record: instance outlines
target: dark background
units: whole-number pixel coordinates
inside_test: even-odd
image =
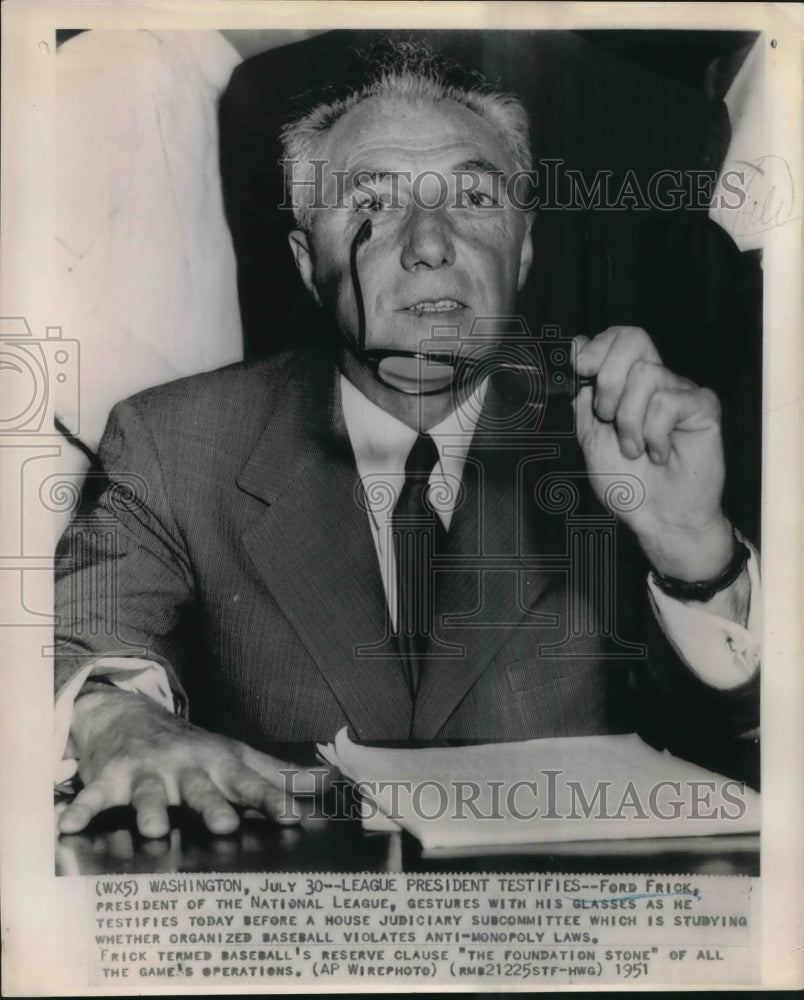
[[[589,184],[598,169],[612,170],[617,186],[630,168],[644,189],[651,174],[663,169],[719,171],[729,145],[730,125],[722,98],[756,35],[742,32],[612,31],[443,31],[335,31],[263,53],[238,65],[220,102],[221,162],[226,208],[238,258],[238,280],[247,357],[257,357],[292,346],[328,343],[328,334],[296,275],[285,237],[293,225],[291,212],[276,207],[284,200],[277,129],[289,116],[314,104],[317,90],[325,85],[333,97],[364,78],[364,52],[382,36],[422,40],[470,70],[480,70],[493,85],[520,96],[529,112],[534,162],[554,157],[581,171]],[[725,501],[734,522],[759,541],[762,280],[758,252],[739,252],[728,235],[708,219],[706,210],[541,210],[534,226],[535,262],[520,305],[532,332],[545,323],[561,325],[563,335],[594,334],[614,323],[647,328],[670,368],[716,390],[722,402],[729,472]]]

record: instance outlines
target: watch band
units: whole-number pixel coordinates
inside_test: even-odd
[[[750,551],[747,545],[734,535],[734,549],[730,562],[718,576],[709,580],[690,582],[653,572],[653,580],[662,592],[674,599],[706,602],[732,584],[740,575],[750,556]]]

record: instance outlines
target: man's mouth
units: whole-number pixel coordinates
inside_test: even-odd
[[[459,309],[465,308],[464,304],[454,299],[445,298],[436,300],[424,300],[407,307],[406,311],[418,314],[450,312]]]

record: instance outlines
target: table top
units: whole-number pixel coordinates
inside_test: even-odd
[[[171,809],[171,833],[165,838],[150,841],[137,833],[131,808],[110,809],[81,834],[57,836],[55,852],[56,875],[135,874],[174,872],[408,872],[431,871],[480,872],[562,872],[759,875],[759,834],[754,834],[524,845],[509,849],[473,849],[470,853],[424,852],[416,839],[404,832],[365,832],[358,820],[315,817],[312,804],[302,805],[303,821],[296,827],[279,826],[250,812],[243,816],[240,829],[230,837],[209,835],[197,818],[184,809]]]
[[[420,871],[553,873],[558,872],[759,875],[759,834],[748,834],[583,841],[464,850],[454,854],[424,851],[418,841],[406,832],[368,832],[363,829],[352,792],[339,783],[316,808],[314,800],[296,799],[303,819],[298,826],[279,826],[250,810],[242,815],[240,829],[230,836],[211,835],[196,816],[183,807],[170,809],[171,829],[169,836],[152,841],[138,835],[132,809],[121,807],[102,813],[82,834],[56,836],[55,857],[56,875],[125,874],[173,872],[416,872]],[[734,742],[722,760],[707,762],[714,770],[759,787],[759,741]],[[304,765],[321,765],[313,743],[295,743],[269,747],[278,758]],[[57,815],[65,805],[57,802]]]

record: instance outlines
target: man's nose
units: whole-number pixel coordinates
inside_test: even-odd
[[[428,209],[422,206],[413,206],[411,213],[405,225],[401,258],[402,266],[409,271],[424,269],[435,269],[452,265],[455,260],[455,252],[449,220],[443,210],[439,208]]]

